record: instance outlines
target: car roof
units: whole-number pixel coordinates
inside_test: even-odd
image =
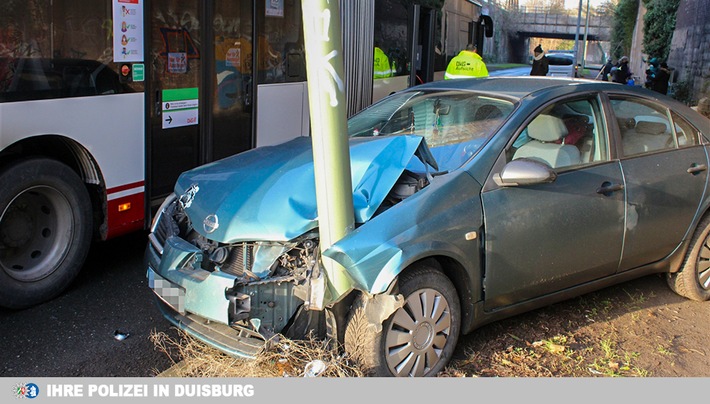
[[[616,83],[590,79],[543,76],[489,77],[482,78],[473,78],[449,80],[441,80],[419,85],[403,91],[433,90],[453,90],[481,92],[493,97],[507,98],[512,101],[520,101],[526,98],[533,100],[547,100],[546,96],[555,97],[580,92],[597,91],[628,95],[650,99],[655,99],[676,111],[692,121],[698,128],[707,134],[707,119],[686,105],[674,99],[651,90],[638,86],[632,86]]]
[[[580,86],[579,90],[628,90],[622,84],[587,79],[529,76],[520,76],[518,77],[494,77],[448,80],[437,81],[417,86],[411,89],[432,89],[477,91],[508,98],[519,99],[540,91],[567,88],[571,86]]]

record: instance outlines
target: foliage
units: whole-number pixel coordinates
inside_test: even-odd
[[[693,88],[691,80],[683,80],[672,84],[670,89],[670,93],[673,98],[688,105],[691,105],[693,98]]]
[[[565,13],[565,4],[564,0],[551,0],[549,1],[550,13]]]
[[[639,0],[620,0],[617,5],[614,11],[614,18],[612,24],[612,36],[611,34],[612,44],[611,53],[614,59],[618,59],[622,56],[630,53],[632,43],[633,33],[635,26]]]
[[[676,25],[676,15],[680,0],[643,0],[647,10],[644,19],[643,52],[652,57],[657,57],[662,60],[666,60],[670,50],[671,39]]]

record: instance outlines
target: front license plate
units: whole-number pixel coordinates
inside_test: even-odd
[[[185,313],[185,290],[177,285],[160,276],[150,267],[148,270],[148,276],[149,286],[160,299],[180,313]]]

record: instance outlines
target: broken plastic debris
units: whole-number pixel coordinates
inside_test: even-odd
[[[257,318],[253,318],[249,320],[251,324],[254,331],[259,332],[259,330],[261,323],[261,319]]]
[[[125,333],[118,330],[117,329],[114,333],[114,338],[119,341],[122,341],[129,337],[130,335],[129,333]]]
[[[321,360],[316,359],[310,362],[306,365],[304,369],[304,373],[303,377],[316,377],[320,375],[326,368],[326,363]]]

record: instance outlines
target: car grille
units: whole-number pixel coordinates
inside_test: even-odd
[[[162,256],[164,244],[169,237],[179,235],[179,227],[174,219],[174,215],[177,203],[173,202],[165,207],[162,213],[159,213],[159,218],[152,233],[149,236],[149,240],[158,253]]]
[[[224,272],[240,277],[244,275],[245,271],[251,271],[253,263],[253,245],[246,243],[240,243],[232,246],[230,254],[220,268]]]
[[[153,231],[149,236],[149,240],[154,249],[162,256],[164,246],[168,238],[172,236],[180,236],[180,227],[176,219],[176,215],[181,216],[182,212],[176,210],[181,209],[175,200],[173,203],[166,204],[155,225]],[[238,277],[242,277],[251,270],[254,262],[254,245],[251,243],[243,242],[229,246],[229,252],[226,258],[218,264],[221,271]],[[214,270],[213,265],[218,263],[214,262],[208,266],[203,268],[210,271]]]

